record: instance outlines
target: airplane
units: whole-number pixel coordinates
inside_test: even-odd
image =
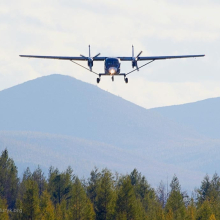
[[[100,82],[101,78],[101,76],[110,76],[112,77],[112,81],[114,81],[114,76],[124,76],[124,80],[126,84],[128,81],[127,75],[135,71],[139,71],[139,69],[155,61],[156,60],[171,59],[182,58],[188,58],[203,57],[206,55],[191,55],[169,56],[155,56],[141,57],[142,51],[136,56],[134,56],[134,47],[132,44],[132,56],[130,57],[99,57],[100,53],[92,57],[90,49],[90,44],[89,46],[89,55],[88,57],[80,54],[80,56],[78,57],[53,56],[46,56],[24,55],[20,55],[20,57],[33,58],[55,59],[64,60],[68,60],[88,70],[97,75],[98,75],[97,82],[98,83]],[[121,61],[131,61],[132,64],[132,68],[136,68],[135,69],[127,73],[121,73]],[[104,61],[104,73],[97,73],[92,70],[94,60],[95,61]],[[87,61],[87,66],[88,64],[89,69],[82,65],[76,62],[74,61]],[[149,61],[143,65],[139,67],[138,65],[138,61]]]

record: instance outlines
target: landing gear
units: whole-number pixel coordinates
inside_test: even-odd
[[[114,76],[112,76],[112,83],[114,80]]]
[[[101,82],[100,81],[100,78],[97,78],[97,83]]]
[[[128,84],[128,78],[124,78],[126,84],[127,82]]]

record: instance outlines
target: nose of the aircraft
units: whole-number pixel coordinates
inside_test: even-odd
[[[109,73],[112,75],[114,75],[117,71],[118,70],[114,67],[110,67],[109,69]]]

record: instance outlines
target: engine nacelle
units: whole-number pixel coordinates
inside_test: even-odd
[[[89,67],[93,67],[93,60],[91,59],[90,61],[88,58],[88,65]]]
[[[137,67],[137,60],[132,60],[132,68]]]

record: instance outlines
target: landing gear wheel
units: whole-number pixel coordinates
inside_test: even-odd
[[[112,76],[112,83],[114,80],[114,76]]]
[[[128,78],[123,79],[125,80],[125,83],[128,83]]]
[[[100,78],[97,78],[97,83],[101,82],[100,81]]]

